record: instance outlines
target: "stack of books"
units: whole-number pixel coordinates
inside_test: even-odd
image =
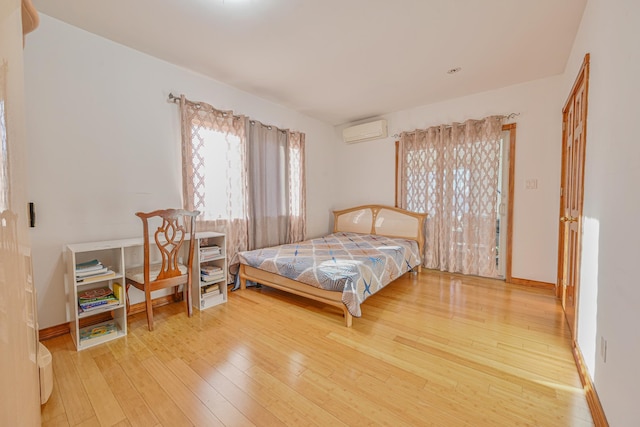
[[[118,332],[117,323],[113,320],[108,321],[80,329],[79,337],[81,342],[85,342],[91,339],[94,343],[105,341]]]
[[[212,246],[204,247],[200,248],[200,262],[204,262],[219,258],[220,258],[222,254],[220,246],[214,245]]]
[[[219,281],[224,279],[224,272],[221,267],[213,265],[215,266],[201,266],[201,282],[205,283],[209,283]]]
[[[205,297],[213,295],[217,295],[221,292],[219,284],[215,284],[211,285],[205,286],[201,288],[201,294],[204,298]]]
[[[116,288],[116,294],[109,286],[85,290],[78,292],[78,309],[79,313],[89,312],[94,310],[103,309],[120,304],[121,285],[117,284],[113,284],[114,288]]]
[[[76,264],[75,268],[76,282],[83,282],[101,280],[107,279],[115,276],[115,272],[111,270],[104,266],[101,262],[96,259],[93,260]]]

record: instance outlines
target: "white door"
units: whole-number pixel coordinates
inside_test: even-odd
[[[31,262],[28,229],[26,190],[24,96],[21,0],[1,0],[0,5],[0,426],[40,426],[40,397],[37,363],[37,326],[35,292],[31,278]]]

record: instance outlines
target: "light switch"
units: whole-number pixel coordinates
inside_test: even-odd
[[[534,178],[531,178],[526,180],[526,189],[530,190],[534,190],[537,189],[538,185],[538,180]]]

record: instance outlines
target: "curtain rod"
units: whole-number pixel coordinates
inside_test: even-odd
[[[513,119],[521,114],[522,113],[518,113],[512,112],[514,113],[511,113],[499,116],[497,117],[501,117],[507,120],[509,120]],[[402,131],[401,133],[397,133],[392,135],[392,137],[396,138],[400,138]],[[444,127],[451,127],[451,125],[444,125]],[[408,133],[413,133],[416,131],[408,131],[410,132],[405,132]],[[436,125],[438,127],[442,127],[437,125]]]
[[[177,104],[180,102],[181,97],[177,96],[174,95],[170,92],[168,96],[168,102],[171,102]],[[203,104],[207,104],[205,103],[191,101],[185,98],[185,100],[192,104],[193,104],[198,107],[199,107]],[[211,107],[225,115],[227,114],[227,111],[219,110],[213,106],[209,106]],[[243,117],[239,115],[232,115],[232,117],[237,118]]]
[[[247,118],[247,119],[251,125],[255,125],[257,123],[271,130],[275,127],[271,125],[265,125],[259,121]],[[168,96],[168,101],[173,103],[178,104],[181,98],[176,96],[170,92]],[[284,133],[288,132],[295,133],[297,131],[292,131],[288,129],[281,129],[276,127],[277,130]],[[189,102],[197,106],[198,106],[202,103],[186,100]],[[243,116],[237,115],[231,115],[235,118],[239,118]],[[218,110],[225,114],[225,111]],[[214,109],[215,107],[210,106]]]

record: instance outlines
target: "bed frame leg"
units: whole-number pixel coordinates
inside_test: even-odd
[[[244,265],[242,264],[240,264],[239,272],[238,272],[240,279],[240,289],[244,290],[245,288],[246,290],[246,281]]]
[[[352,327],[353,320],[353,316],[352,316],[345,307],[344,313],[345,321],[346,328],[347,327],[349,328]]]

